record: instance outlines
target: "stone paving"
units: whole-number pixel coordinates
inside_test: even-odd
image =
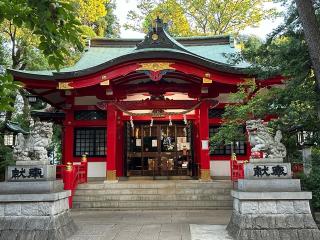
[[[199,239],[203,240],[208,239],[228,239],[223,237],[225,233],[224,230],[225,226],[229,221],[232,212],[228,210],[147,210],[127,211],[81,210],[72,210],[72,215],[79,228],[78,232],[67,240],[194,240]],[[191,235],[190,228],[193,230]],[[213,225],[221,225],[219,226],[211,226]],[[217,238],[213,238],[214,234]]]

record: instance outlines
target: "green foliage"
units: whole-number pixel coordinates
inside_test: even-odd
[[[147,0],[139,0],[137,6],[138,11],[129,11],[127,17],[128,21],[125,25],[126,28],[141,31],[146,31],[154,19],[158,16],[163,17],[165,22],[172,21],[171,29],[171,33],[176,36],[197,35],[208,35],[232,33],[237,34],[241,30],[249,26],[256,26],[261,20],[275,16],[275,9],[271,9],[269,10],[263,9],[263,4],[267,2],[271,2],[271,0],[242,0],[238,1],[228,0],[223,1],[219,0]]]
[[[154,21],[158,16],[163,19],[165,23],[168,23],[169,27],[169,32],[174,36],[185,36],[192,35],[189,23],[184,13],[182,6],[175,0],[170,0],[150,1],[142,0],[138,2],[137,8],[139,9],[139,12],[130,10],[127,17],[129,21],[125,24],[125,28],[143,32],[148,32],[149,29],[154,25]]]
[[[18,83],[13,81],[13,79],[12,75],[8,74],[3,74],[1,75],[0,76],[0,94],[1,98],[0,103],[0,111],[9,111],[13,110],[12,107],[12,105],[14,101],[13,94],[15,90],[19,87]]]
[[[234,103],[226,106],[225,108],[225,112],[222,117],[223,117],[223,121],[220,128],[218,133],[211,139],[212,142],[216,144],[216,143],[221,144],[225,142],[231,142],[245,139],[245,135],[242,127],[248,119],[255,118],[263,117],[268,107],[267,100],[271,98],[270,94],[263,90],[258,89],[254,81],[248,81],[238,86],[238,92],[230,94],[229,100]]]
[[[264,3],[271,2],[271,0],[242,0],[238,1],[230,0],[181,0],[180,2],[189,21],[194,27],[194,32],[200,35],[205,35],[209,34],[217,35],[229,33],[238,34],[242,30],[249,26],[255,27],[264,19],[272,17],[276,14],[275,9],[266,10],[263,6]]]
[[[119,38],[120,36],[120,24],[118,19],[114,12],[116,8],[116,6],[115,2],[111,1],[110,1],[106,3],[107,14],[106,15],[104,18],[106,27],[105,28],[105,37],[110,38]]]
[[[301,181],[303,189],[303,190],[312,191],[312,195],[311,206],[312,206],[314,210],[319,211],[320,209],[320,183],[319,185],[320,179],[320,147],[313,147],[312,150],[312,169],[309,175],[302,175],[301,177]]]
[[[11,46],[12,50],[10,60],[3,64],[3,70],[7,68],[9,63],[14,68],[25,69],[27,65],[32,69],[46,68],[50,65],[58,69],[64,64],[64,59],[70,56],[69,46],[65,43],[71,44],[75,48],[81,50],[83,49],[80,37],[81,31],[79,27],[80,23],[74,16],[74,10],[72,6],[64,1],[56,0],[36,1],[38,0],[1,0],[0,6],[1,40],[6,34],[11,44],[6,45],[1,43],[1,49]],[[12,105],[14,92],[18,87],[6,73],[0,77],[0,92],[1,96],[0,105],[0,110],[12,110]]]
[[[33,34],[39,36],[40,43],[39,43],[38,47],[48,58],[49,64],[53,65],[57,70],[63,63],[64,56],[69,56],[69,52],[65,47],[63,43],[68,42],[74,44],[78,49],[82,49],[82,45],[80,39],[79,40],[80,31],[79,27],[80,23],[74,16],[74,10],[72,6],[64,1],[54,0],[41,1],[33,0],[2,0],[0,3],[0,22],[7,20],[13,25],[20,28],[23,27],[30,30]]]
[[[240,86],[237,93],[232,94],[231,99],[234,104],[230,104],[226,109],[221,130],[213,140],[218,141],[235,137],[234,129],[237,124],[244,124],[245,121],[252,118],[263,118],[269,114],[278,117],[269,123],[271,128],[282,130],[284,137],[284,142],[288,150],[288,160],[293,161],[299,161],[302,155],[298,152],[295,134],[302,129],[309,131],[319,131],[320,123],[318,117],[317,109],[319,98],[316,92],[316,83],[312,68],[307,46],[299,23],[297,20],[296,12],[292,6],[289,10],[285,23],[275,30],[273,34],[269,36],[265,43],[255,38],[250,37],[242,43],[242,53],[231,56],[233,62],[244,61],[251,63],[251,67],[248,71],[249,74],[255,73],[258,77],[257,80],[262,82],[267,78],[282,75],[284,78],[282,87],[262,88],[254,85],[249,87],[245,85]]]
[[[169,23],[169,32],[174,36],[186,36],[191,35],[191,31],[190,26],[187,19],[184,14],[182,7],[178,4],[176,0],[168,0],[164,2],[159,4],[146,16],[144,20],[143,25],[144,32],[148,32],[148,31],[154,24],[154,20],[158,17],[160,17],[164,22]]]

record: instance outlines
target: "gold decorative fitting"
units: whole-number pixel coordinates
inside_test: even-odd
[[[237,161],[237,157],[235,153],[233,153],[232,156],[232,160],[233,160]]]
[[[107,174],[106,178],[107,176],[107,181],[112,181],[117,180],[116,174],[116,170],[107,170]]]
[[[73,89],[73,87],[69,85],[74,82],[59,82],[58,85],[58,89],[63,90]]]
[[[104,80],[106,81],[102,81],[100,84],[100,85],[105,86],[109,86],[110,85],[110,81],[108,80]]]
[[[153,72],[164,70],[174,70],[176,69],[172,67],[169,65],[174,64],[171,62],[153,62],[149,63],[142,63],[138,64],[141,66],[137,69],[138,71],[140,70],[155,71]]]
[[[65,169],[67,171],[72,171],[73,167],[73,164],[71,162],[67,162]]]
[[[87,162],[87,155],[85,154],[83,154],[81,160],[81,162]]]
[[[214,81],[208,78],[203,78],[203,83],[206,84],[210,84]]]
[[[211,76],[211,74],[210,73],[206,73],[205,76],[205,78],[210,78]]]
[[[157,34],[153,33],[155,34],[152,34],[152,40],[156,41],[157,39],[158,41],[158,37],[159,38]]]
[[[211,179],[210,173],[210,169],[201,169],[200,172],[200,177],[201,181],[210,181]]]

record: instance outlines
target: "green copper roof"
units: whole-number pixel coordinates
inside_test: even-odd
[[[61,69],[60,72],[70,72],[82,70],[96,66],[112,60],[125,55],[139,52],[144,51],[163,51],[164,49],[150,48],[147,49],[135,50],[135,47],[89,47],[83,54],[81,58],[74,66],[66,68]],[[220,44],[218,45],[194,46],[187,46],[183,47],[191,54],[194,54],[206,59],[220,63],[224,65],[230,65],[227,54],[232,54],[238,52],[238,49],[227,44]],[[41,75],[52,75],[52,71],[23,71],[23,72]],[[233,66],[240,68],[245,68],[249,66],[249,64],[244,62]],[[183,52],[175,49],[165,49],[165,50],[172,52]]]
[[[127,61],[133,61],[136,59],[164,58],[191,61],[199,63],[204,66],[212,67],[217,70],[238,73],[242,73],[244,68],[250,65],[246,63],[242,63],[235,65],[231,65],[228,59],[228,55],[235,53],[238,51],[234,46],[233,38],[227,35],[221,36],[174,38],[167,33],[165,25],[161,19],[157,19],[157,29],[151,29],[144,39],[110,39],[98,38],[90,40],[90,45],[83,54],[80,60],[74,66],[61,69],[59,73],[55,71],[20,71],[12,70],[12,72],[17,72],[35,75],[38,77],[44,76],[56,78],[57,76],[61,77],[75,76],[79,77],[102,69],[107,66],[111,66],[117,64]]]
[[[74,66],[67,68],[62,69],[61,72],[77,71],[96,66],[121,56],[126,55],[132,53],[143,51],[153,51],[157,50],[161,51],[165,49],[152,49],[136,50],[133,48],[121,48],[95,47],[91,47],[86,51],[78,62]],[[228,59],[225,54],[235,53],[236,49],[229,46],[223,45],[213,45],[211,46],[191,46],[185,47],[188,51],[194,54],[204,58],[218,62],[224,64],[229,64]],[[248,67],[248,64],[242,63],[243,64],[236,65],[236,67]],[[179,50],[166,49],[170,51],[177,51]]]

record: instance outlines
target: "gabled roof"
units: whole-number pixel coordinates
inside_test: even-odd
[[[74,66],[62,69],[60,72],[52,71],[25,71],[9,70],[16,76],[39,79],[64,79],[83,76],[96,72],[108,67],[128,61],[156,58],[166,58],[189,61],[210,68],[220,71],[238,74],[243,74],[243,69],[249,66],[247,63],[243,63],[235,65],[231,65],[228,60],[228,54],[233,54],[238,51],[234,46],[233,38],[227,35],[223,36],[201,37],[173,38],[166,32],[166,27],[160,19],[156,19],[156,27],[149,32],[144,39],[108,39],[102,38],[92,39],[89,46],[83,54],[81,58]]]

